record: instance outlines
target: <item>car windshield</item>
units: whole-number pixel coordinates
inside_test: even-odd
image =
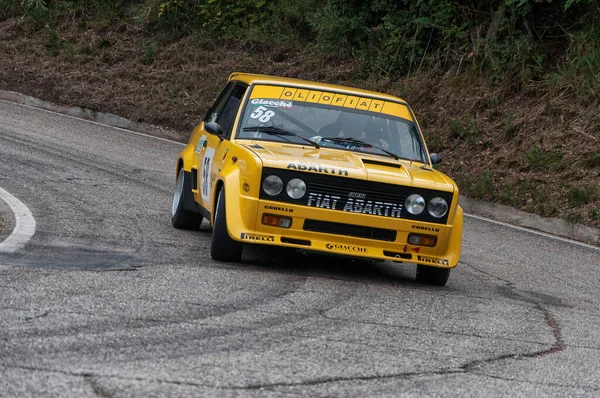
[[[425,150],[419,133],[410,113],[405,105],[393,102],[311,90],[260,85],[254,87],[243,114],[236,138],[301,144],[306,145],[308,139],[321,147],[370,153],[384,156],[424,162],[426,158]]]

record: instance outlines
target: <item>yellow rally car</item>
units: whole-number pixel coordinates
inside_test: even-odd
[[[443,286],[459,260],[462,236],[463,210],[458,204],[458,188],[452,179],[431,167],[440,161],[439,155],[428,153],[420,128],[410,107],[401,99],[379,93],[333,85],[253,74],[233,73],[229,77],[228,83],[202,121],[194,130],[176,165],[177,180],[172,209],[172,223],[176,228],[197,229],[204,217],[213,227],[211,255],[214,260],[240,261],[244,243],[282,246],[325,253],[417,264],[416,281]]]

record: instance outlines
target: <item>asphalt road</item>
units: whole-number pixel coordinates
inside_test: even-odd
[[[14,253],[0,253],[0,396],[81,397],[168,397],[391,396],[532,397],[543,396],[600,396],[600,251],[472,218],[465,219],[462,260],[443,289],[418,285],[413,280],[414,266],[388,262],[375,265],[322,257],[292,256],[286,251],[246,249],[243,264],[218,263],[209,258],[210,227],[203,225],[198,233],[173,229],[169,220],[176,154],[182,145],[0,101],[0,186],[27,205],[36,220],[36,232],[24,248]],[[5,238],[17,221],[6,204],[0,201],[6,227],[0,238]]]

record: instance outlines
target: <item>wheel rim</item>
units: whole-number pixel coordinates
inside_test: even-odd
[[[217,219],[219,216],[219,207],[221,199],[221,192],[218,193],[217,199],[216,210],[214,220],[215,218],[215,225],[217,221]]]
[[[183,173],[183,169],[181,169],[179,173],[179,174],[173,198],[172,211],[172,217],[175,217],[175,215],[183,194],[183,188],[184,182]]]

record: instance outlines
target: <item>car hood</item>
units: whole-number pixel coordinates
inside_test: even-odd
[[[299,145],[292,145],[260,141],[254,141],[253,143],[243,145],[261,158],[264,167],[303,171],[309,173],[327,174],[365,180],[441,190],[450,192],[454,191],[454,185],[450,179],[442,173],[431,168],[421,163],[404,160],[396,160],[387,156],[381,156],[367,153],[327,148],[317,148]]]

